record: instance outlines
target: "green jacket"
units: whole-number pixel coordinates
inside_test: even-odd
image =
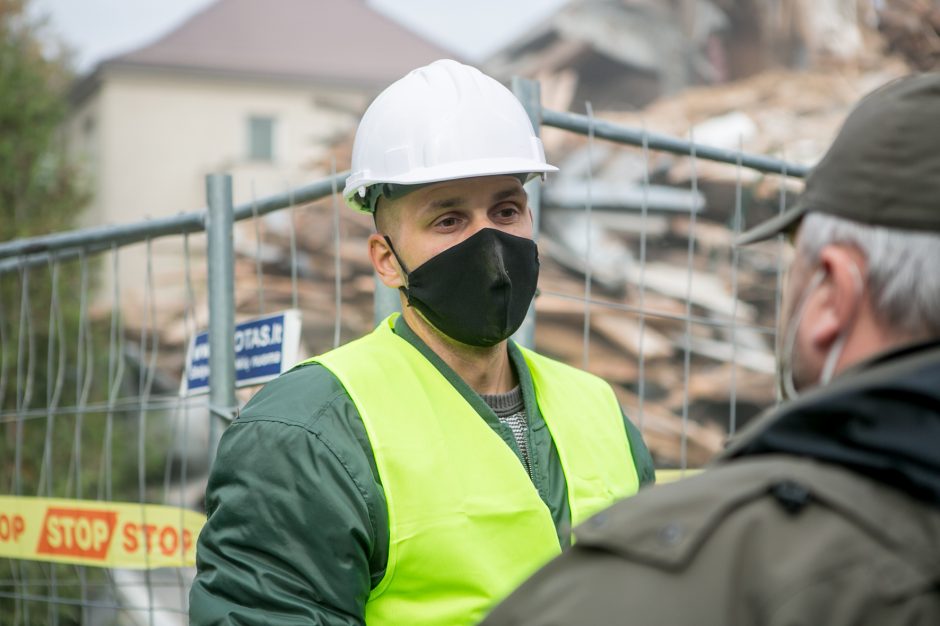
[[[223,436],[207,489],[207,521],[197,543],[197,575],[190,594],[191,624],[307,624],[340,625],[364,623],[364,606],[372,588],[383,578],[387,561],[389,532],[385,499],[366,432],[355,406],[334,376],[319,364],[299,366],[262,388]],[[509,354],[520,380],[528,417],[529,450],[532,479],[552,515],[562,547],[570,544],[570,517],[566,485],[557,452],[535,402],[532,384],[520,350],[510,341]],[[394,332],[414,345],[444,375],[523,462],[510,428],[500,422],[489,406],[399,319]],[[653,482],[654,472],[651,458],[636,428],[624,418],[641,485]]]
[[[494,610],[482,626],[638,625],[701,626],[882,626],[887,625],[936,626],[940,620],[940,343],[914,347],[886,356],[773,411],[751,425],[722,453],[714,467],[695,477],[652,489],[612,506],[576,529],[576,545],[542,569]]]

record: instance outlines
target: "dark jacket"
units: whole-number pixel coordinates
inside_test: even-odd
[[[323,366],[313,364],[300,366],[266,385],[249,403],[223,436],[207,489],[207,522],[197,541],[197,575],[190,594],[191,624],[293,624],[338,625],[363,624],[365,603],[372,589],[383,579],[387,563],[389,534],[386,502],[368,436],[358,411],[337,379]],[[562,545],[570,544],[570,516],[565,479],[555,446],[534,399],[534,388],[520,350],[510,342],[509,353],[520,380],[528,418],[528,439],[532,480],[551,513]],[[415,346],[453,385],[523,462],[511,429],[399,318],[394,331]],[[653,481],[653,462],[636,428],[624,417],[638,476],[643,484]]]
[[[767,414],[740,435],[720,457],[714,467],[698,476],[643,492],[599,514],[575,530],[576,544],[517,590],[482,623],[487,626],[636,624],[641,626],[722,625],[940,625],[940,344],[934,342],[894,353],[841,376],[831,384]]]

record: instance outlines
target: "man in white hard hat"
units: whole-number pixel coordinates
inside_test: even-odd
[[[371,334],[301,365],[266,386],[250,402],[222,439],[207,491],[208,521],[198,543],[198,574],[191,593],[191,623],[285,624],[470,625],[535,569],[570,544],[570,528],[617,499],[634,493],[654,476],[649,453],[606,382],[517,346],[509,337],[521,325],[535,293],[539,264],[523,182],[552,170],[522,106],[505,87],[471,67],[444,59],[412,72],[385,90],[367,110],[358,129],[345,197],[350,207],[373,214],[378,232],[370,237],[368,253],[382,282],[401,291],[403,314],[389,317]]]

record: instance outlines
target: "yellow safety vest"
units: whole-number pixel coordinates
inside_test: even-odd
[[[552,516],[516,455],[437,369],[415,347],[392,332],[395,316],[390,316],[370,335],[313,359],[330,370],[343,385],[360,414],[369,438],[387,502],[390,532],[388,562],[384,578],[371,593],[365,608],[368,626],[452,626],[478,623],[490,608],[560,550]],[[534,384],[537,403],[555,443],[566,480],[573,526],[623,496],[635,494],[639,483],[618,403],[611,388],[599,378],[523,349]]]

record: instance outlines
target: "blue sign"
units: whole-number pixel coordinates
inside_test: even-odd
[[[245,321],[236,325],[234,336],[236,387],[260,384],[276,377],[296,364],[300,338],[300,310],[293,309]],[[210,352],[208,332],[201,332],[193,339],[189,347],[180,395],[193,395],[208,392],[210,371],[209,360]]]

